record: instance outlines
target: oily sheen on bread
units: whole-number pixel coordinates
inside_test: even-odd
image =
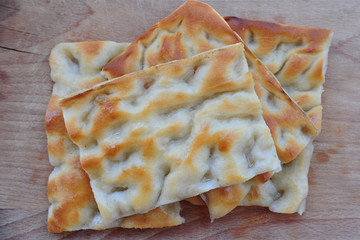
[[[99,41],[95,42],[69,43],[58,44],[52,51],[49,58],[51,70],[51,75],[52,79],[55,83],[53,89],[53,94],[49,102],[46,114],[46,132],[48,139],[48,150],[50,163],[55,167],[49,177],[48,188],[48,196],[51,203],[48,214],[48,231],[60,233],[59,232],[83,229],[104,229],[113,227],[136,228],[155,228],[178,225],[185,221],[180,215],[180,204],[176,203],[156,208],[145,214],[136,215],[117,220],[113,222],[105,224],[101,217],[92,192],[88,176],[82,168],[80,162],[79,149],[70,139],[66,130],[61,108],[59,104],[59,99],[70,93],[89,87],[105,80],[100,74],[100,69],[110,60],[116,55],[122,52],[129,44]]]
[[[321,101],[321,95],[327,67],[327,57],[333,32],[329,30],[314,28],[293,26],[289,25],[244,19],[233,17],[225,17],[225,19],[232,29],[240,35],[254,54],[265,63],[268,68],[274,73],[286,91],[303,109],[318,128],[321,129],[322,110]],[[266,184],[262,185],[254,183],[250,183],[251,189],[248,195],[241,203],[241,205],[253,205],[268,206],[271,211],[282,213],[292,213],[297,212],[301,214],[305,209],[305,201],[308,191],[308,182],[307,177],[313,150],[312,142],[305,149],[292,163],[283,165],[283,170],[275,174]]]
[[[102,217],[106,222],[137,213],[144,213],[156,207],[191,197],[216,188],[244,182],[261,173],[279,170],[280,164],[269,129],[262,116],[261,105],[254,88],[254,83],[245,58],[243,44],[239,43],[199,54],[192,57],[155,66],[114,79],[67,97],[61,101],[66,126],[70,137],[80,147],[80,159],[82,166],[89,176],[93,192]]]
[[[191,56],[197,53],[242,41],[240,37],[235,33],[218,13],[208,5],[197,1],[187,1],[174,12],[153,26],[137,39],[121,54],[115,58],[103,68],[103,72],[109,79],[162,63]],[[262,103],[263,116],[270,129],[281,162],[291,162],[317,134],[317,129],[311,121],[290,97],[284,91],[275,77],[249,49],[245,47],[245,52],[248,64],[255,80],[256,91]],[[227,191],[228,195],[217,193],[207,197],[207,202],[212,218],[220,217],[237,206],[246,194],[234,186],[233,195],[231,188]],[[216,199],[210,200],[211,196],[223,196],[224,200],[229,196],[239,197],[228,202],[226,210],[221,213],[217,210],[212,211],[211,202],[222,202]]]

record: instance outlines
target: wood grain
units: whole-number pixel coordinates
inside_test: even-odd
[[[0,5],[0,186],[0,239],[45,239],[80,238],[99,239],[126,238],[130,239],[147,238],[196,238],[222,239],[237,238],[270,238],[353,239],[360,236],[360,119],[360,109],[358,105],[360,101],[360,29],[357,25],[360,21],[360,1],[310,0],[292,1],[206,1],[222,14],[269,21],[275,21],[289,24],[332,29],[335,33],[330,52],[328,69],[323,97],[324,112],[322,134],[315,140],[315,150],[309,175],[310,189],[307,205],[307,210],[303,216],[275,214],[263,208],[255,207],[246,208],[239,207],[227,216],[210,223],[206,209],[202,207],[193,207],[184,202],[183,211],[188,223],[169,229],[130,230],[114,229],[103,231],[80,231],[71,233],[55,234],[48,233],[46,227],[47,209],[49,205],[47,198],[47,179],[52,168],[48,162],[44,121],[44,117],[52,86],[47,59],[51,49],[58,43],[66,41],[108,40],[119,41],[131,41],[153,24],[172,12],[182,1],[73,1],[11,1],[1,0]]]

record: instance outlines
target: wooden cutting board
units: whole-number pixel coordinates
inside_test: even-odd
[[[326,28],[333,30],[335,34],[332,43],[323,99],[324,108],[322,133],[315,141],[315,150],[309,175],[310,188],[307,203],[307,210],[303,216],[275,214],[264,208],[256,207],[239,207],[225,217],[210,223],[206,208],[183,203],[183,214],[188,222],[178,227],[160,229],[138,230],[113,229],[102,231],[81,231],[69,233],[53,234],[47,232],[46,225],[48,203],[47,196],[47,178],[52,169],[48,161],[44,119],[45,112],[52,88],[48,58],[51,49],[58,43],[66,41],[113,40],[119,42],[131,42],[149,27],[169,14],[183,2],[181,1],[39,1],[13,1],[1,0],[0,5],[0,220],[0,238],[31,239],[87,238],[96,239],[127,238],[181,238],[185,239],[194,238],[226,239],[237,238],[258,238],[355,239],[360,237],[360,109],[359,105],[360,99],[360,1],[337,1],[333,0],[273,1],[206,1],[224,16],[228,15],[297,25]]]

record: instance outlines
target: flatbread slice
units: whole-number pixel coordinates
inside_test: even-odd
[[[270,132],[262,116],[261,105],[254,88],[254,83],[245,58],[243,44],[239,43],[199,54],[192,57],[155,66],[114,79],[67,97],[60,102],[63,108],[64,119],[70,138],[80,147],[80,160],[83,168],[88,174],[93,192],[102,217],[106,223],[122,217],[147,212],[153,208],[188,198],[216,188],[244,182],[259,174],[269,171],[279,171],[280,164]]]
[[[255,206],[253,205],[268,207],[271,211],[279,213],[293,213],[297,212],[301,215],[305,210],[305,203],[308,191],[308,181],[307,177],[313,150],[313,145],[310,143],[296,159],[288,164],[284,164],[281,171],[274,174],[270,180],[265,183],[263,183],[252,180],[244,184],[245,192],[248,192],[245,198],[241,201],[240,206]]]
[[[187,1],[174,12],[156,24],[139,37],[120,55],[115,58],[103,68],[104,75],[109,79],[152,66],[173,60],[185,58],[204,51],[236,43],[243,40],[233,31],[219,14],[207,4],[196,1]],[[270,129],[281,162],[291,162],[317,134],[317,129],[311,121],[290,97],[284,91],[275,77],[255,56],[250,50],[245,47],[246,58],[256,83],[256,91],[262,103],[263,116]],[[246,194],[234,186],[235,190],[228,189],[229,196],[235,196],[239,198],[231,200],[221,215],[219,210],[215,210],[208,204],[210,212],[212,218],[220,217],[237,206]],[[224,196],[221,192],[207,197],[208,203],[215,202],[222,202],[217,199],[210,200],[210,196]],[[234,195],[229,192],[234,190]]]
[[[103,74],[110,79],[129,73],[174,60],[181,59],[212,49],[236,43],[242,42],[241,38],[233,31],[222,17],[212,8],[208,5],[201,2],[191,0],[186,2],[171,14],[153,26],[137,39],[121,54],[108,63],[103,69]],[[312,122],[289,96],[284,91],[277,80],[274,76],[249,49],[245,45],[245,52],[248,63],[256,84],[256,91],[262,104],[263,115],[265,120],[271,131],[279,157],[282,162],[289,162],[295,158],[317,134],[317,130]]]
[[[321,95],[323,91],[323,85],[327,68],[327,59],[333,32],[326,29],[293,26],[282,24],[251,20],[244,19],[233,17],[226,17],[225,19],[232,29],[243,39],[247,46],[267,67],[277,78],[282,86],[286,91],[306,113],[316,125],[318,129],[321,129],[322,110],[321,101]]]
[[[61,108],[59,104],[59,99],[65,95],[81,89],[89,87],[105,80],[100,74],[101,68],[116,55],[122,52],[129,44],[121,43],[97,41],[99,42],[65,43],[58,44],[52,51],[49,58],[50,62],[52,80],[55,82],[53,89],[53,94],[49,102],[46,115],[46,131],[48,139],[48,150],[50,163],[55,167],[49,177],[48,188],[48,196],[51,203],[48,214],[48,231],[57,233],[65,231],[70,231],[82,229],[104,229],[113,227],[136,228],[158,228],[179,225],[185,221],[180,215],[180,204],[176,203],[156,208],[145,214],[131,216],[105,224],[101,217],[91,188],[89,179],[87,175],[80,165],[79,149],[70,139],[66,130]]]
[[[321,129],[322,110],[321,99],[327,66],[327,59],[333,32],[329,30],[314,28],[293,26],[289,25],[244,19],[233,17],[225,17],[225,19],[232,29],[239,34],[249,48],[275,75],[280,82],[282,86],[287,92],[303,109],[318,128]],[[282,213],[292,213],[297,212],[301,214],[305,211],[305,201],[308,191],[308,181],[307,177],[313,150],[312,142],[310,142],[300,155],[291,163],[283,165],[282,171],[274,175],[267,183],[263,185],[250,181],[249,186],[251,189],[247,196],[241,203],[241,205],[253,205],[268,206],[271,211]]]

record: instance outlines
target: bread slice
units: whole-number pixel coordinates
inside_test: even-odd
[[[137,39],[121,54],[115,58],[103,68],[103,74],[109,79],[173,60],[185,58],[204,51],[240,42],[243,40],[235,33],[218,13],[207,4],[196,1],[187,1],[170,15],[153,26]],[[245,46],[245,52],[248,64],[255,80],[256,91],[262,105],[263,116],[270,129],[281,162],[289,162],[294,159],[317,134],[317,130],[315,126],[302,110],[284,91],[275,77],[249,49]],[[227,196],[220,192],[207,197],[211,218],[221,217],[237,206],[246,194],[246,192],[240,192],[237,186],[233,186],[234,190],[228,189],[228,196],[234,196],[238,198],[231,200],[224,211],[213,210],[210,202],[223,202],[216,199],[210,200],[210,196],[221,196],[225,200]]]
[[[321,99],[327,66],[327,59],[333,32],[329,30],[316,28],[303,27],[274,23],[230,17],[225,17],[225,19],[232,29],[239,34],[251,51],[272,71],[286,91],[306,113],[318,128],[321,129],[322,112]],[[313,150],[312,142],[303,151],[292,163],[283,165],[282,171],[274,175],[269,182],[263,185],[250,181],[249,187],[252,188],[246,197],[241,203],[241,205],[253,205],[268,206],[271,211],[282,213],[292,213],[297,212],[301,214],[305,211],[305,201],[308,191],[308,181],[307,177]]]
[[[159,65],[114,79],[67,97],[61,101],[66,127],[72,140],[80,147],[80,159],[82,166],[89,176],[94,195],[102,217],[106,222],[138,213],[144,213],[156,207],[185,199],[216,188],[244,182],[263,172],[279,170],[280,164],[269,129],[262,116],[261,105],[254,88],[254,83],[245,58],[243,45],[239,43],[199,54],[192,57]]]
[[[247,46],[267,67],[277,78],[282,86],[286,91],[307,114],[316,125],[318,129],[321,129],[322,110],[321,103],[321,95],[323,91],[323,85],[327,68],[327,58],[333,33],[332,31],[324,29],[294,26],[282,24],[251,20],[244,19],[233,17],[226,17],[225,19],[232,29],[243,39]]]
[[[222,17],[212,8],[207,4],[193,0],[189,0],[168,16],[153,26],[138,38],[121,54],[108,63],[103,69],[103,74],[109,79],[117,77],[162,63],[184,58],[212,49],[240,42],[242,42],[241,38],[233,31]],[[295,158],[317,134],[317,130],[312,122],[289,96],[284,91],[275,77],[245,45],[245,53],[250,70],[254,76],[256,87],[256,91],[262,104],[263,115],[265,120],[271,131],[279,157],[282,162],[289,162]]]
[[[247,192],[246,197],[241,201],[240,206],[255,206],[253,205],[268,207],[271,211],[279,213],[293,213],[297,212],[301,215],[305,210],[305,204],[308,191],[308,181],[307,177],[313,150],[313,146],[311,142],[295,160],[287,164],[282,165],[282,170],[271,177],[272,178],[264,183],[255,178],[243,184],[244,192]]]
[[[220,15],[212,8],[208,5],[201,2],[190,0],[185,3],[171,14],[153,26],[142,35],[135,40],[124,52],[115,58],[102,69],[105,76],[110,79],[116,77],[162,63],[174,60],[188,57],[201,52],[235,43],[242,42],[241,38],[234,32]],[[254,76],[257,89],[257,93],[262,103],[263,116],[271,131],[280,160],[284,162],[289,162],[295,158],[317,134],[317,130],[311,121],[297,105],[284,91],[275,77],[255,56],[250,50],[245,47],[246,56],[250,69]]]
[[[184,219],[180,217],[180,204],[176,203],[154,209],[145,214],[131,216],[105,224],[101,217],[91,188],[89,179],[87,175],[80,165],[79,149],[70,139],[66,130],[61,108],[59,104],[59,99],[72,92],[89,87],[105,80],[100,74],[101,68],[116,55],[121,53],[129,44],[121,43],[97,41],[99,42],[65,43],[58,44],[52,51],[50,57],[51,77],[55,83],[53,89],[53,94],[49,102],[46,115],[46,132],[48,139],[48,150],[50,163],[55,167],[49,177],[48,188],[48,196],[51,203],[48,214],[48,230],[55,233],[83,229],[104,229],[113,227],[138,228],[157,228],[177,225],[183,223]]]

